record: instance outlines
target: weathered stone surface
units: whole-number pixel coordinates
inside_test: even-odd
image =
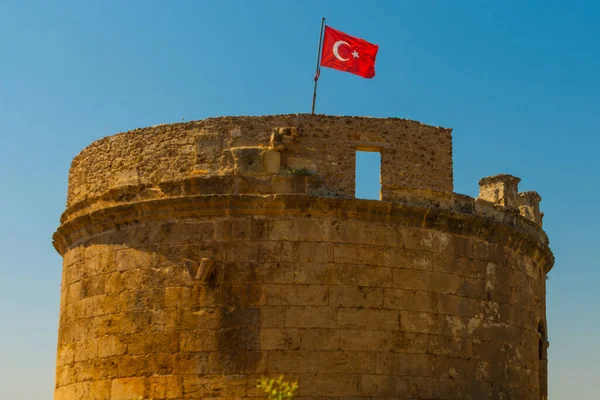
[[[501,205],[512,210],[517,210],[519,206],[518,193],[518,184],[521,179],[507,174],[501,174],[484,178],[479,181],[480,190],[479,197],[484,200]]]
[[[538,195],[517,193],[518,178],[504,175],[483,179],[480,200],[452,193],[451,131],[398,119],[288,115],[280,116],[221,118],[141,129],[99,140],[74,159],[69,178],[68,207],[54,236],[54,245],[64,258],[55,400],[132,399],[141,396],[154,399],[265,398],[254,386],[261,374],[299,380],[299,399],[492,399],[543,399],[547,390],[547,335],[545,317],[545,276],[554,262],[541,224]],[[358,148],[382,152],[382,202],[354,199],[354,153]]]

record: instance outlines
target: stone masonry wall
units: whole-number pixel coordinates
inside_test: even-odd
[[[112,189],[131,186],[157,186],[165,182],[174,182],[194,176],[199,177],[219,176],[224,178],[247,177],[246,183],[234,190],[240,193],[247,191],[270,193],[279,192],[271,187],[272,176],[289,171],[300,171],[317,175],[322,178],[329,192],[345,198],[354,198],[355,154],[357,149],[382,152],[382,190],[385,200],[389,191],[401,187],[426,188],[441,191],[453,191],[451,130],[429,126],[413,121],[394,118],[381,119],[356,117],[339,117],[299,114],[258,117],[224,117],[171,125],[163,125],[135,130],[102,139],[89,146],[74,159],[69,176],[68,207],[86,200],[95,200]],[[271,168],[263,168],[265,162]]]
[[[75,158],[70,172],[68,204],[52,243],[63,258],[55,400],[212,399],[251,399],[264,397],[254,386],[261,374],[299,380],[299,398],[442,400],[542,400],[547,398],[547,334],[545,314],[545,278],[554,261],[541,225],[540,196],[534,192],[518,193],[518,178],[502,175],[482,179],[479,199],[452,193],[451,131],[397,119],[289,115],[285,116],[219,118],[138,130],[97,141]],[[354,200],[354,151],[382,151],[382,201]]]
[[[122,208],[112,221],[120,227],[80,242],[65,253],[55,399],[130,399],[140,396],[156,399],[249,398],[261,396],[253,385],[260,374],[283,374],[300,382],[300,397],[435,399],[539,399],[538,325],[544,318],[545,272],[547,256],[532,247],[527,235],[516,230],[502,239],[502,225],[480,228],[475,220],[452,233],[414,227],[415,221],[422,221],[427,209],[394,207],[385,202],[287,198],[239,197],[235,203],[219,208],[220,199],[200,199],[156,208],[145,222],[122,224],[132,213]],[[215,260],[215,271],[205,282],[197,279],[200,259]],[[213,216],[189,218],[208,208]],[[488,235],[498,236],[500,244],[483,239]]]

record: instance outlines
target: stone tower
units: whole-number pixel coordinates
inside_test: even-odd
[[[554,263],[539,211],[540,196],[533,192],[518,193],[518,177],[499,175],[481,179],[479,199],[453,193],[451,130],[407,120],[311,115],[280,115],[257,117],[226,117],[140,129],[101,139],[83,150],[74,160],[70,171],[67,207],[54,238],[54,247],[64,257],[55,400],[92,400],[250,398],[263,396],[254,386],[260,375],[281,375],[299,381],[299,398],[484,400],[489,399],[541,400],[547,397],[545,277]],[[381,152],[381,201],[355,199],[355,154],[357,150]]]

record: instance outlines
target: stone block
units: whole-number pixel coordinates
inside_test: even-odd
[[[267,363],[267,359],[266,355],[259,351],[218,351],[218,352],[209,352],[209,372],[213,374],[240,374],[261,373],[266,372]]]
[[[234,175],[249,176],[266,176],[268,173],[265,163],[263,160],[263,152],[270,151],[262,147],[236,147],[230,149],[233,160],[233,171]],[[276,160],[271,160],[270,166],[276,165]]]
[[[264,241],[259,242],[234,242],[230,245],[226,247],[226,253],[227,261],[239,262],[274,263],[284,261],[281,256],[282,252],[282,247],[280,242]]]
[[[392,247],[390,248],[386,248],[384,252],[384,265],[389,267],[396,268],[413,269],[417,270],[430,271],[433,269],[433,253],[425,251],[413,250],[402,248],[396,248]]]
[[[417,377],[412,380],[414,385],[416,398],[429,399],[439,399],[440,393],[440,384],[439,379],[435,378],[421,377]]]
[[[300,337],[300,332],[298,329],[290,328],[265,328],[260,330],[260,349],[265,350],[292,350],[299,349],[301,340]]]
[[[360,224],[358,241],[355,243],[368,244],[376,246],[398,246],[401,242],[401,234],[396,226],[384,224],[366,224]]]
[[[305,242],[326,242],[329,235],[329,223],[326,221],[310,219],[277,219],[272,222],[270,237],[271,240],[287,240]]]
[[[435,312],[437,311],[438,301],[438,294],[433,292],[428,292],[412,290],[398,289],[385,289],[384,295],[385,299],[384,307],[386,308],[410,311]]]
[[[247,218],[239,219],[233,219],[230,218],[219,220],[215,223],[215,238],[220,241],[243,240],[248,240],[250,237],[252,220]]]
[[[372,246],[345,244],[334,244],[334,262],[342,264],[358,264],[379,265],[383,265],[383,251]]]
[[[488,295],[487,293],[485,280],[480,279],[464,278],[461,284],[459,290],[455,294],[459,296],[483,300],[487,300]]]
[[[152,376],[148,378],[150,390],[150,398],[161,399],[175,399],[183,397],[183,377],[177,376],[169,375],[167,376]]]
[[[111,394],[111,400],[129,400],[144,396],[144,394],[146,387],[146,378],[140,377],[134,378],[125,378],[115,379],[112,381]]]
[[[223,272],[222,279],[224,283],[238,284],[275,283],[292,283],[294,278],[294,264],[276,262],[278,263],[232,262],[227,262],[222,265]]]
[[[379,288],[374,288],[362,286],[348,286],[337,285],[331,286],[330,293],[330,305],[334,307],[361,308],[379,308],[383,307],[383,299],[384,301],[383,289]]]
[[[186,352],[214,351],[218,350],[218,330],[203,329],[205,330],[199,330],[185,331],[181,333],[180,346],[181,351]]]
[[[115,252],[111,250],[103,252],[92,257],[86,258],[86,273],[88,277],[95,277],[115,271]]]
[[[441,248],[441,244],[447,241],[448,235],[438,231],[419,229],[404,229],[402,232],[402,239],[405,248],[420,251],[439,252]]]
[[[83,261],[85,254],[85,248],[82,246],[78,246],[68,250],[63,256],[63,269],[68,269],[76,263]]]
[[[361,222],[351,219],[346,220],[342,219],[336,219],[330,222],[329,236],[328,241],[332,242],[347,243],[354,243],[361,244],[361,236],[362,226]]]
[[[432,281],[432,272],[401,268],[394,268],[392,271],[392,287],[400,289],[418,291],[434,291],[431,281]]]
[[[274,351],[269,354],[267,370],[270,373],[289,373],[292,369],[298,373],[364,373],[375,370],[376,366],[376,353],[363,352],[321,351]]]
[[[98,342],[92,338],[86,338],[86,339],[76,342],[74,357],[74,361],[76,362],[91,359],[98,357]]]
[[[394,353],[378,353],[377,358],[377,368],[376,370],[377,374],[403,376],[409,376],[413,374],[415,356],[414,354]]]
[[[300,330],[301,344],[301,349],[306,350],[331,350],[344,349],[341,344],[341,332],[336,329],[331,329],[314,328],[310,329],[304,329]]]
[[[186,398],[201,398],[212,397],[239,398],[246,396],[247,380],[247,376],[240,374],[233,374],[221,375],[211,374],[209,375],[191,375],[183,377],[183,390]]]
[[[118,336],[114,335],[108,335],[97,339],[98,341],[98,358],[119,356],[125,354],[126,350],[126,345],[122,342]]]
[[[400,313],[396,310],[372,309],[337,309],[337,327],[341,329],[354,329],[377,330],[397,330],[400,326]]]
[[[214,163],[216,163],[223,149],[223,138],[222,134],[214,132],[216,133],[206,133],[196,139],[195,148],[195,170],[208,170],[213,168]]]
[[[118,250],[115,254],[116,271],[125,271],[141,269],[145,269],[152,268],[152,255],[147,252],[134,249],[126,249],[122,250]]]
[[[296,171],[300,171],[312,174],[317,172],[317,166],[313,160],[307,158],[293,157],[287,157],[287,167],[291,170]]]
[[[328,263],[295,263],[293,271],[294,273],[294,282],[301,284],[338,284],[338,269],[336,264]]]
[[[481,310],[479,301],[475,299],[462,297],[450,294],[440,294],[438,303],[437,312],[440,314],[446,314],[464,317],[474,317],[479,314]]]
[[[518,205],[520,214],[526,218],[527,218],[541,227],[542,225],[542,214],[544,214],[540,212],[539,202],[540,204],[541,199],[540,195],[534,191],[530,191],[526,192],[522,192],[518,194]]]
[[[431,287],[435,289],[438,293],[445,294],[457,294],[460,290],[463,285],[464,278],[460,276],[451,274],[444,274],[436,272],[432,272],[430,276],[431,276]]]
[[[272,178],[272,187],[271,191],[274,193],[283,194],[307,194],[307,176],[301,175],[273,175]]]
[[[54,399],[61,400],[69,400],[74,399],[81,398],[89,393],[90,382],[82,382],[80,383],[76,383],[56,388],[55,395]]]
[[[308,373],[304,374],[300,374],[299,385],[299,396],[361,396],[361,375],[353,375],[334,373]]]
[[[455,366],[459,364],[458,361],[468,362],[471,360],[457,359],[452,357],[426,354],[422,354],[415,357],[416,375],[424,377],[436,377],[441,380],[452,379],[456,379],[459,377],[458,372]]]
[[[440,243],[440,252],[447,254],[451,254],[455,256],[464,257],[472,257],[472,239],[468,238],[461,237],[454,235],[444,235]]]
[[[267,373],[276,373],[280,374],[285,373],[299,373],[316,372],[319,370],[320,366],[315,363],[316,358],[315,353],[301,350],[297,350],[293,351],[274,351],[269,353],[267,365]]]
[[[191,329],[217,329],[220,327],[221,319],[221,310],[210,307],[203,307],[194,309],[186,308],[181,309],[179,314],[178,325],[182,330]]]
[[[307,285],[291,284],[287,285],[281,284],[268,284],[264,286],[264,296],[266,305],[283,305],[316,306],[325,306],[329,304],[329,285]]]
[[[494,203],[499,204],[509,209],[518,210],[518,183],[520,182],[520,178],[505,174],[498,175],[482,178],[479,182],[480,191],[479,192],[479,198]]]
[[[57,352],[57,366],[61,366],[69,364],[75,361],[76,346],[77,346],[76,342],[70,342],[72,343],[67,343],[60,347]]]
[[[436,254],[433,259],[433,270],[440,273],[456,275],[476,279],[481,279],[485,274],[485,267],[488,263],[482,260],[464,257],[459,257],[447,254]]]
[[[278,151],[270,149],[262,151],[261,155],[262,159],[263,167],[267,174],[270,175],[278,174],[280,169],[281,161],[281,153]]]
[[[474,343],[470,340],[471,339],[451,336],[435,335],[430,335],[428,343],[428,353],[434,355],[464,358],[467,359],[473,357]]]
[[[505,255],[503,247],[497,244],[486,241],[478,240],[472,240],[472,253],[474,258],[486,261],[494,262],[499,264],[503,262]]]
[[[411,354],[421,354],[427,352],[428,344],[428,335],[424,335],[420,333],[413,333],[409,332],[396,331],[392,333],[391,349],[395,352]]]
[[[161,369],[161,364],[167,367],[172,367],[172,374],[183,375],[192,375],[205,374],[209,373],[209,352],[192,352],[190,353],[179,353],[175,355],[170,355],[165,358],[163,364],[163,359],[158,357],[149,360],[149,370],[152,375]]]
[[[408,332],[430,334],[437,334],[442,332],[442,324],[440,318],[437,314],[422,312],[404,311],[400,311],[400,323],[402,331]]]
[[[367,396],[389,398],[406,398],[411,396],[414,394],[410,380],[394,375],[363,375],[361,384],[362,394],[363,396]]]
[[[282,306],[265,306],[260,308],[260,326],[264,328],[281,328],[285,326],[286,311],[286,307]]]
[[[336,312],[333,308],[325,307],[296,306],[287,308],[285,321],[286,327],[307,328],[334,328],[336,324]]]
[[[392,271],[389,267],[349,264],[340,264],[338,268],[339,284],[375,287],[390,287],[392,284]]]
[[[339,329],[339,347],[341,350],[362,351],[371,351],[375,352],[388,351],[392,348],[395,333],[390,331],[372,330],[361,330]]]
[[[327,263],[333,261],[333,245],[328,243],[320,242],[294,242],[292,245],[292,259],[284,260],[285,261],[290,261],[304,263],[311,263],[315,262],[320,263]]]
[[[209,258],[201,258],[197,271],[194,278],[198,281],[202,283],[207,283],[211,277],[215,269],[215,261]]]

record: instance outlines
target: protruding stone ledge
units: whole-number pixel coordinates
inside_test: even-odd
[[[480,179],[479,184],[480,189],[478,198],[501,205],[512,210],[518,210],[519,206],[518,195],[518,184],[521,179],[512,175],[504,174],[500,174]]]
[[[534,191],[520,192],[518,196],[519,204],[519,210],[521,215],[531,220],[537,224],[541,227],[542,225],[542,217],[543,213],[541,213],[539,205],[541,201],[541,196],[536,192]]]
[[[80,245],[96,235],[123,229],[132,224],[157,222],[176,219],[203,220],[225,217],[242,217],[262,215],[267,217],[292,216],[305,216],[309,218],[332,218],[355,219],[415,228],[437,230],[455,235],[493,242],[534,258],[547,273],[552,267],[554,259],[548,245],[548,238],[538,224],[502,206],[485,201],[451,193],[420,190],[398,192],[394,202],[316,197],[298,194],[254,195],[191,195],[131,202],[106,206],[89,213],[82,213],[65,220],[54,235],[54,247],[63,255],[69,248]]]

